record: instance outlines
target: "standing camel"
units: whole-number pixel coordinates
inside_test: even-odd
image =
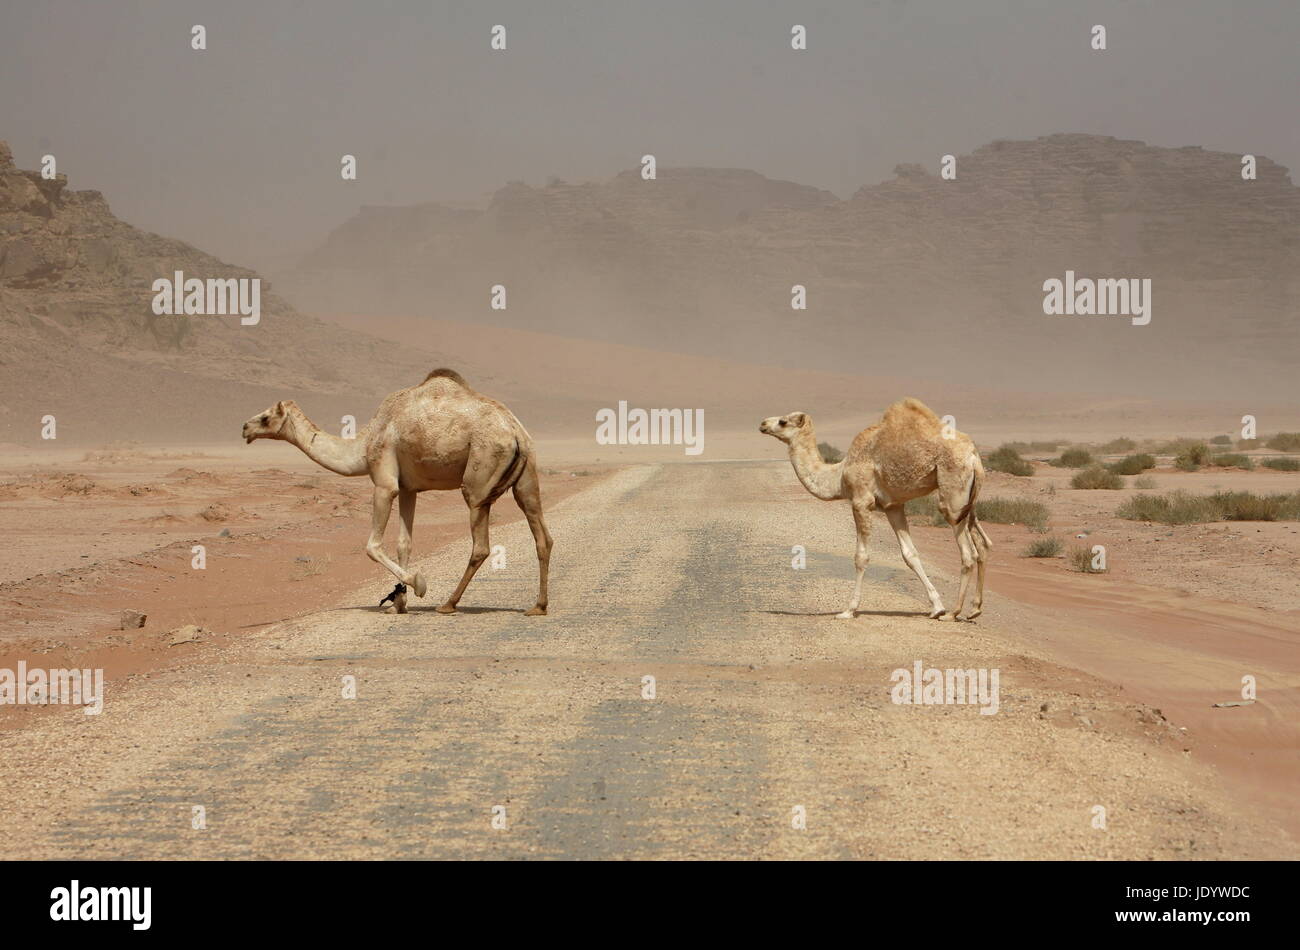
[[[372,525],[365,553],[397,577],[400,582],[380,605],[392,600],[390,612],[407,613],[406,596],[408,585],[421,598],[428,588],[424,575],[408,571],[417,492],[460,488],[470,513],[473,549],[460,583],[445,603],[435,608],[442,613],[453,613],[466,588],[489,552],[489,515],[492,504],[511,487],[535,539],[540,578],[538,598],[527,616],[546,615],[548,572],[552,540],[543,520],[536,460],[531,439],[518,419],[502,404],[472,390],[458,372],[436,368],[421,384],[393,393],[384,400],[373,420],[352,440],[325,434],[289,399],[244,422],[242,435],[248,444],[259,437],[289,441],[319,465],[344,476],[368,475],[374,483]],[[398,501],[401,522],[397,547],[398,559],[395,563],[383,550],[383,537],[395,497]]]
[[[938,593],[926,575],[909,532],[904,506],[907,501],[937,492],[937,507],[954,530],[962,561],[958,606],[952,619],[960,619],[972,571],[979,569],[972,610],[966,619],[971,621],[981,614],[986,556],[993,545],[975,517],[975,504],[985,476],[981,459],[971,439],[954,429],[946,439],[943,424],[931,410],[917,400],[908,397],[887,408],[880,422],[858,433],[841,463],[827,464],[820,455],[811,418],[803,411],[763,420],[758,429],[789,445],[789,456],[797,477],[808,491],[821,500],[849,499],[856,527],[856,584],[850,604],[838,617],[852,619],[859,607],[864,575],[869,558],[870,511],[883,509],[898,539],[904,560],[923,583],[931,603],[930,617],[937,620],[946,612]]]

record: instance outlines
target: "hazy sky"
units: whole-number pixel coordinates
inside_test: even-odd
[[[288,0],[0,0],[0,132],[23,167],[36,168],[42,154],[52,152],[74,188],[102,190],[119,217],[144,228],[184,239],[231,262],[264,267],[290,262],[363,205],[478,198],[509,180],[605,178],[654,152],[661,166],[708,165],[749,168],[849,195],[860,185],[886,179],[899,162],[919,162],[933,170],[943,152],[961,154],[991,140],[1078,131],[1267,156],[1292,169],[1299,167],[1300,0],[975,0],[806,2],[761,0],[623,0],[491,2]],[[1088,34],[1094,22],[1107,25],[1109,50],[1092,52]],[[489,30],[497,23],[507,26],[508,51],[489,50]],[[342,154],[358,156],[359,181],[340,180]],[[790,27],[807,26],[809,50],[790,50]],[[207,51],[190,50],[190,27],[207,26]]]

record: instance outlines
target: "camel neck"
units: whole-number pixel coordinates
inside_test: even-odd
[[[824,500],[834,500],[846,497],[843,485],[843,461],[834,464],[824,463],[818,450],[815,435],[809,422],[802,432],[789,443],[790,460],[797,476],[806,489],[817,498]]]
[[[340,475],[357,476],[366,474],[365,440],[360,438],[344,439],[327,434],[313,423],[297,407],[292,407],[287,414],[285,426],[281,433],[284,439],[297,447],[317,464]]]

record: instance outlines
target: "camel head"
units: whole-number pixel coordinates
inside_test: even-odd
[[[289,407],[295,405],[290,401],[282,401],[251,418],[243,424],[242,435],[247,444],[257,439],[262,438],[278,439],[283,438],[281,433],[287,418]]]
[[[763,420],[758,428],[760,432],[774,437],[783,442],[789,443],[803,428],[811,424],[810,416],[803,412],[793,412],[787,415],[770,417]]]

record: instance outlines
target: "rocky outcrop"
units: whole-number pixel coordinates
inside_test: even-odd
[[[145,232],[117,219],[99,192],[68,190],[66,175],[46,180],[39,172],[17,169],[9,146],[0,142],[0,441],[31,441],[43,414],[60,410],[67,435],[86,441],[105,423],[120,437],[226,438],[249,413],[265,406],[268,394],[322,393],[357,413],[376,396],[421,378],[429,359],[303,315],[271,291],[269,280],[262,283],[260,324],[244,327],[237,315],[154,315],[153,280],[182,271],[187,278],[259,278],[255,272],[220,260],[180,241]],[[189,398],[191,392],[206,396],[229,395],[229,405]],[[187,418],[185,406],[203,402],[201,418]]]

